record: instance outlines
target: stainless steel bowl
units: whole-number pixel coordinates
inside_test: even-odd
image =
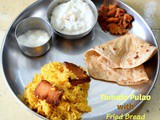
[[[52,38],[53,30],[50,24],[46,21],[40,18],[36,17],[30,17],[28,18],[27,18],[21,21],[17,26],[15,30],[15,36],[16,38],[21,51],[26,55],[32,57],[37,57],[42,55],[46,53],[50,48],[52,44]],[[47,42],[39,46],[33,47],[26,46],[19,41],[18,38],[19,36],[23,34],[29,30],[37,30],[35,29],[40,29],[46,31],[50,37]]]
[[[62,37],[68,39],[78,39],[83,37],[89,33],[93,28],[95,25],[97,21],[98,15],[97,9],[93,2],[90,0],[84,0],[84,2],[88,3],[88,4],[92,10],[92,11],[94,15],[95,20],[94,18],[94,23],[93,25],[89,30],[84,32],[85,33],[77,34],[72,35],[74,34],[70,34],[62,33],[64,32],[57,30],[52,24],[52,26],[55,31],[55,33],[56,33]],[[55,7],[60,4],[65,3],[71,0],[53,0],[55,1],[51,2],[47,10],[47,16],[49,23],[51,20],[52,12]]]

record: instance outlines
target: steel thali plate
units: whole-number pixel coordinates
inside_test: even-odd
[[[81,66],[86,67],[84,61],[84,52],[93,47],[101,44],[117,37],[109,34],[110,33],[104,33],[101,29],[98,23],[96,25],[89,35],[81,39],[77,40],[66,40],[62,38],[55,34],[53,38],[54,42],[52,47],[48,53],[42,56],[37,58],[33,58],[27,57],[21,53],[15,38],[15,28],[18,23],[22,20],[28,17],[40,17],[44,19],[47,19],[46,11],[49,4],[52,0],[39,0],[31,5],[20,14],[13,23],[8,30],[4,39],[2,47],[1,62],[3,74],[6,81],[11,91],[15,97],[21,104],[23,106],[36,115],[44,119],[46,119],[43,116],[39,115],[30,109],[19,100],[18,95],[22,94],[26,85],[31,81],[35,74],[40,72],[40,68],[51,61],[57,61],[62,62],[66,61],[74,63]],[[114,114],[119,114],[117,115],[123,114],[130,113],[136,109],[143,101],[127,100],[113,100],[109,101],[103,100],[100,97],[101,94],[114,95],[129,95],[133,94],[138,95],[142,94],[147,95],[150,93],[156,81],[158,75],[159,67],[159,54],[157,53],[152,59],[145,63],[145,67],[149,77],[150,81],[145,84],[136,86],[120,86],[115,83],[100,81],[92,79],[90,86],[88,99],[88,103],[92,108],[92,112],[83,114],[82,118],[85,120],[104,120],[107,113]],[[130,7],[124,3],[119,1],[118,4],[134,17],[133,27],[130,32],[141,38],[158,47],[158,45],[152,32],[150,28],[139,14],[134,10]],[[130,104],[134,105],[134,108],[130,110],[118,110],[116,106],[122,104]],[[98,8],[102,4],[102,0],[92,0]]]

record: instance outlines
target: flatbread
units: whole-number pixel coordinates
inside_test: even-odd
[[[106,63],[108,67],[113,68],[133,68],[138,66],[142,64],[152,57],[156,52],[157,51],[156,47],[139,38],[132,34],[127,34],[114,40],[112,40],[94,48],[94,50],[106,59],[105,62]]]
[[[143,66],[144,65],[141,65],[137,67],[128,69],[122,68],[112,68],[108,67],[108,64],[105,64],[105,58],[98,53],[93,49],[92,49],[85,53],[85,62],[88,68],[88,70],[90,74],[90,76],[94,78],[103,80],[107,81],[116,82],[121,85],[136,85],[144,83],[148,81],[149,79],[147,75]]]

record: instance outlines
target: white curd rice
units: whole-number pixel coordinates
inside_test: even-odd
[[[70,0],[69,2],[63,3],[55,7],[52,12],[51,21],[52,26],[57,30],[62,33],[69,34],[69,35],[80,34],[85,32],[92,28],[94,23],[94,15],[91,9],[87,3],[82,0]]]
[[[20,43],[28,47],[37,47],[42,45],[46,43],[50,38],[47,32],[39,29],[40,30],[30,30],[19,36],[18,39]]]

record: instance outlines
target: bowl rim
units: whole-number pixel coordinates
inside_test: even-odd
[[[39,17],[29,17],[24,19],[18,23],[15,29],[15,37],[18,43],[18,45],[28,48],[32,48],[30,49],[35,48],[41,47],[48,43],[52,38],[53,34],[53,29],[50,23],[46,20]],[[43,21],[43,23],[47,23],[47,24],[50,28],[51,32],[50,30],[51,34],[47,34],[49,35],[49,39],[44,43],[40,45],[36,46],[29,46],[25,45],[19,41],[18,37],[17,36],[17,30],[20,25],[21,24],[27,20],[29,20],[30,18],[31,20],[34,19],[38,19]],[[44,31],[48,33],[45,29]],[[35,28],[35,30],[36,30],[36,29]],[[37,30],[38,30],[38,29],[37,28]],[[42,30],[42,29],[41,28],[41,30]]]
[[[84,0],[83,2],[87,3],[91,10],[94,16],[94,20],[93,24],[91,28],[81,33],[75,34],[69,34],[65,32],[63,32],[55,28],[56,27],[52,25],[51,20],[48,19],[52,17],[50,15],[52,12],[54,8],[51,7],[54,6],[52,4],[59,1],[59,0],[55,0],[53,1],[49,4],[49,5],[47,9],[47,19],[50,24],[55,31],[56,35],[58,31],[59,34],[57,35],[61,34],[61,36],[65,35],[66,36],[72,36],[70,37],[75,36],[82,35],[88,32],[88,33],[93,29],[97,22],[98,18],[98,12],[96,7],[94,3],[90,0]],[[69,0],[68,0],[64,1],[66,0],[61,0],[62,2],[59,4],[65,3],[71,1]],[[52,10],[50,14],[49,12],[50,8],[51,9],[52,8]],[[58,3],[57,7],[59,5]],[[89,2],[86,2],[87,1]]]

